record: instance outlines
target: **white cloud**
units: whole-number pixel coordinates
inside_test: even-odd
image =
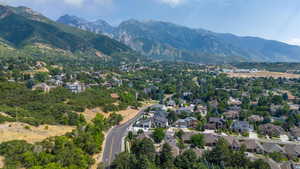
[[[185,2],[185,0],[158,0],[162,3],[164,3],[169,5],[173,7],[174,7],[181,4]]]
[[[300,38],[295,38],[288,40],[284,41],[284,42],[292,45],[296,45],[300,46]]]

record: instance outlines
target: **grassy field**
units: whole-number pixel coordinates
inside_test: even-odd
[[[28,143],[32,143],[39,142],[49,137],[58,136],[66,134],[68,132],[70,132],[76,128],[74,126],[70,126],[50,125],[41,125],[38,127],[28,125],[28,124],[16,122],[6,122],[8,123],[0,124],[0,143],[3,142],[14,140],[24,140],[28,142]]]
[[[258,77],[265,77],[282,78],[300,78],[300,75],[298,74],[283,73],[279,72],[275,72],[261,71],[262,72],[248,73],[227,73],[228,76],[231,77],[245,78]]]

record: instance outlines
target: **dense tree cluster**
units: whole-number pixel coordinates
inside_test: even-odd
[[[156,152],[153,143],[150,139],[145,138],[141,140],[135,140],[131,148],[131,153],[125,152],[118,155],[112,164],[111,168],[116,169],[199,169],[222,168],[255,169],[270,169],[270,167],[265,161],[261,160],[250,161],[250,159],[246,157],[245,149],[235,150],[230,149],[229,145],[224,139],[220,139],[216,146],[210,151],[206,151],[203,156],[199,157],[195,152],[194,149],[190,149],[186,150],[178,156],[174,157],[172,153],[172,149],[169,144],[164,144],[160,152]]]
[[[62,168],[67,169],[86,169],[94,163],[94,160],[92,159],[92,155],[101,151],[101,146],[104,139],[103,131],[107,130],[110,126],[117,124],[121,119],[116,120],[115,114],[106,119],[102,115],[97,115],[92,123],[86,125],[78,126],[76,130],[63,136],[49,138],[41,142],[34,144],[30,144],[23,141],[11,141],[0,144],[0,155],[5,156],[5,168],[10,169],[8,168],[25,167],[31,169],[58,169]]]

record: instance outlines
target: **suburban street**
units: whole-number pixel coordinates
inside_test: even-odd
[[[143,108],[136,117],[121,125],[120,125],[113,127],[107,135],[103,153],[103,157],[102,160],[106,168],[107,167],[108,167],[114,159],[116,155],[122,152],[122,146],[123,141],[122,139],[126,136],[128,131],[127,132],[128,127],[132,124],[143,114],[144,110]]]

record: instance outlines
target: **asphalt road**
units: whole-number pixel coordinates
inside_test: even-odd
[[[129,126],[132,124],[143,114],[144,110],[143,108],[136,117],[125,123],[124,124],[113,127],[109,132],[106,137],[106,140],[104,148],[102,162],[104,163],[105,167],[108,167],[112,162],[115,158],[117,154],[118,154],[123,151],[122,150],[123,138],[127,135]]]

